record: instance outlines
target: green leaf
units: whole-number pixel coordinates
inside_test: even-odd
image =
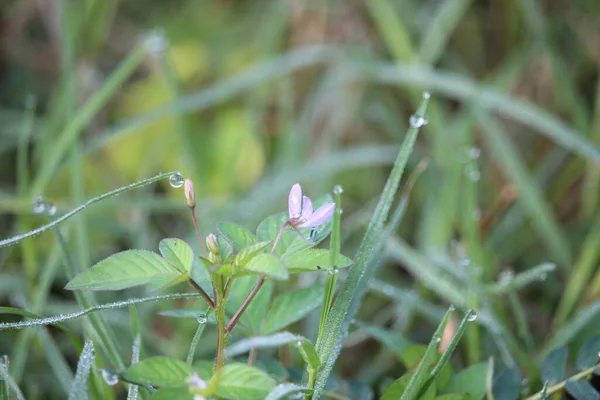
[[[222,260],[226,260],[234,254],[234,248],[230,242],[222,236],[220,235],[218,236],[217,237],[217,242]]]
[[[275,381],[268,375],[260,369],[241,363],[232,363],[223,367],[222,377],[218,388],[216,392],[217,396],[230,400],[263,400],[275,386]]]
[[[263,242],[259,242],[248,246],[239,251],[239,252],[235,257],[235,265],[244,267],[243,266],[247,265],[250,260],[261,252],[273,242],[271,241],[267,241]]]
[[[259,254],[252,259],[243,267],[247,270],[257,272],[261,274],[275,279],[284,280],[288,279],[288,272],[286,267],[279,258],[271,254]]]
[[[453,394],[446,394],[436,397],[435,396],[435,400],[470,400],[471,398],[469,395],[465,393],[461,394],[455,393],[451,393]],[[516,396],[513,400],[517,398]],[[496,400],[498,399],[493,399]]]
[[[257,348],[258,349],[263,348],[278,347],[287,344],[295,343],[308,340],[305,337],[288,332],[280,332],[271,335],[263,336],[257,336],[243,339],[227,347],[225,351],[226,356],[229,358],[235,357],[248,352],[253,348]]]
[[[273,389],[264,400],[277,400],[286,399],[290,398],[290,395],[297,393],[309,393],[310,389],[304,386],[300,386],[293,383],[282,383],[273,388]]]
[[[406,347],[401,356],[402,361],[404,365],[407,369],[412,369],[416,367],[423,358],[428,347],[424,345],[412,345],[407,347]]]
[[[92,340],[86,340],[84,347],[81,353],[77,368],[75,377],[68,398],[70,400],[83,400],[88,399],[88,378],[95,357],[94,352],[94,346]]]
[[[492,387],[492,391],[494,400],[513,400],[519,398],[521,387],[521,381],[518,368],[514,367],[510,368],[507,368],[500,372],[494,379]]]
[[[566,382],[565,388],[568,393],[576,400],[600,400],[600,395],[594,388],[587,380],[579,379],[581,380],[570,380]]]
[[[261,330],[262,335],[274,332],[283,328],[301,319],[307,315],[321,304],[323,293],[323,286],[315,286],[308,288],[302,289],[291,292],[285,293],[277,297],[270,308]]]
[[[244,227],[233,223],[228,223],[219,223],[217,226],[218,232],[222,234],[234,248],[238,252],[244,248],[253,244],[257,242],[258,240],[254,234]]]
[[[287,253],[282,256],[282,260],[287,267],[290,273],[307,272],[313,272],[315,271],[331,269],[330,262],[330,251],[323,249],[311,249],[289,255]],[[348,267],[352,264],[352,260],[340,254],[339,257],[339,263],[338,268],[344,268]]]
[[[242,315],[236,329],[240,324],[247,329],[253,334],[259,333],[261,324],[269,306],[273,291],[273,281],[267,281],[260,290]],[[253,275],[251,276],[245,276],[237,278],[233,281],[226,307],[227,312],[232,315],[239,308],[246,297],[258,281],[258,276]]]
[[[593,366],[599,362],[600,346],[600,335],[598,335],[593,337],[586,340],[579,350],[575,364],[576,368],[580,371],[589,368]]]
[[[151,395],[150,400],[193,400],[193,395],[189,391],[189,385],[170,388],[164,388],[160,389]]]
[[[412,372],[401,377],[392,383],[384,393],[380,400],[397,400],[401,398],[404,394],[408,386],[409,382],[414,375]],[[424,395],[419,400],[431,400],[435,399],[436,389],[435,385],[431,385]]]
[[[153,357],[141,361],[137,364],[133,365],[123,372],[123,377],[129,381],[141,384],[146,384],[159,387],[180,385],[194,372],[191,366],[180,360],[167,357]]]
[[[194,253],[190,246],[185,242],[179,239],[173,238],[168,238],[160,241],[159,246],[159,250],[162,256],[174,266],[178,270],[181,272],[189,273],[191,270],[194,258]]]
[[[272,377],[278,382],[288,381],[290,377],[287,367],[278,360],[272,357],[261,355],[259,359],[256,362],[256,367],[264,371]]]
[[[566,363],[568,354],[568,350],[567,346],[562,346],[555,349],[544,359],[541,369],[542,380],[547,381],[551,384],[560,382],[566,378]]]
[[[88,290],[119,290],[145,284],[149,282],[154,276],[175,271],[171,265],[156,253],[143,250],[130,250],[117,253],[103,260],[86,270],[76,276],[64,287],[69,290],[87,289]]]
[[[310,341],[307,340],[297,341],[296,346],[300,354],[303,359],[308,365],[311,369],[317,369],[320,365],[320,360],[314,346]]]
[[[472,365],[461,371],[452,377],[444,389],[444,393],[468,393],[471,397],[472,400],[482,400],[486,392],[486,378],[488,370],[488,362],[484,363],[480,363]]]
[[[275,241],[282,227],[289,218],[288,213],[280,213],[268,217],[259,224],[257,228],[257,238],[261,241]],[[297,233],[290,228],[286,228],[282,235],[275,251],[275,254],[282,255],[293,241],[296,239]]]
[[[196,257],[193,262],[192,267],[189,278],[202,288],[207,294],[213,293],[212,281],[210,276],[209,269],[212,266],[209,260],[202,257]]]
[[[170,271],[172,272],[162,273],[154,276],[149,280],[147,288],[149,292],[156,292],[175,285],[187,280],[187,274],[176,271]]]

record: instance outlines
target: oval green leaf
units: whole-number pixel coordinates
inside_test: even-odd
[[[218,388],[216,392],[217,396],[230,400],[264,400],[266,396],[270,393],[275,386],[276,381],[260,369],[241,363],[232,363],[223,367],[222,377]]]
[[[257,242],[258,240],[254,234],[244,227],[233,223],[228,223],[220,223],[216,226],[220,234],[221,233],[234,248],[238,252],[242,249]]]
[[[281,260],[277,257],[271,254],[259,254],[252,258],[244,267],[245,269],[259,273],[275,279],[284,280],[288,279],[288,270]]]
[[[303,318],[320,305],[322,301],[324,288],[321,286],[316,286],[282,294],[276,298],[270,308],[262,327],[262,334],[268,334],[279,330]]]
[[[146,384],[161,387],[175,386],[183,384],[186,378],[192,375],[194,371],[191,366],[180,360],[167,357],[154,357],[143,360],[132,366],[123,372],[123,376],[126,380],[140,384]]]
[[[288,219],[288,213],[280,213],[268,217],[259,224],[257,230],[257,238],[261,241],[274,241],[277,237],[282,227]],[[276,254],[283,255],[286,250],[294,241],[297,237],[297,233],[288,227],[282,235],[275,251]]]
[[[273,241],[263,241],[248,246],[242,249],[235,257],[235,264],[239,266],[244,266],[255,256],[259,254],[265,250]]]
[[[307,272],[312,272],[331,268],[330,263],[330,251],[325,249],[311,249],[289,255],[287,253],[282,256],[282,260],[287,267],[290,273]],[[352,260],[340,254],[339,257],[339,263],[338,268],[344,268],[348,267],[352,264]]]
[[[176,271],[167,261],[155,253],[143,250],[130,250],[117,253],[103,260],[86,270],[76,276],[64,287],[69,290],[78,290],[82,289],[93,290],[118,290],[146,284],[156,275]]]
[[[162,256],[174,266],[178,271],[189,273],[192,267],[194,256],[193,251],[189,245],[182,240],[174,238],[168,238],[160,241],[159,246],[159,250]]]

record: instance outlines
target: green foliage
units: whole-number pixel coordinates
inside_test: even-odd
[[[125,370],[122,374],[123,379],[134,383],[151,385],[160,387],[181,385],[185,379],[192,375],[193,371],[191,366],[179,360],[167,357],[152,357],[141,361]]]
[[[275,386],[275,381],[268,375],[260,369],[239,363],[232,363],[225,366],[223,370],[220,384],[216,393],[220,397],[230,400],[263,400]]]

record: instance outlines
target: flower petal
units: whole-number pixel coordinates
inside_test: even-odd
[[[303,196],[301,221],[302,220],[307,220],[313,213],[313,204],[310,198],[306,196]]]
[[[322,206],[315,211],[306,221],[299,225],[299,227],[309,228],[318,226],[328,221],[332,217],[335,207],[335,203],[329,203]]]
[[[289,195],[288,200],[289,218],[297,218],[301,216],[302,212],[302,189],[299,183],[293,185],[291,189]]]

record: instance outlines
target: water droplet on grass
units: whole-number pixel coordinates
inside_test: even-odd
[[[184,183],[184,179],[181,173],[177,172],[175,173],[174,173],[169,177],[169,181],[170,185],[174,188],[178,188],[182,187]]]
[[[467,319],[468,322],[472,322],[476,321],[476,320],[478,317],[477,313],[473,312],[472,312]]]
[[[467,175],[469,179],[475,182],[479,181],[481,176],[480,172],[476,166],[470,165],[467,169]]]
[[[197,322],[200,324],[205,324],[207,322],[207,318],[206,315],[202,314],[200,314],[197,318]]]
[[[426,91],[422,93],[424,94],[422,95],[423,99],[429,99],[430,97],[430,92]]]
[[[336,194],[341,194],[343,193],[343,189],[341,185],[337,184],[339,185],[335,185],[333,189],[333,193]]]
[[[161,29],[154,29],[149,32],[144,40],[144,45],[146,49],[152,56],[159,57],[164,53],[168,46],[168,42],[165,31]]]
[[[50,216],[54,216],[55,215],[57,211],[57,207],[53,204],[51,203],[47,203],[46,206],[46,215]]]
[[[412,128],[419,128],[427,124],[428,120],[425,116],[417,114],[410,115],[409,122]]]
[[[476,160],[480,157],[481,151],[479,148],[475,147],[471,147],[469,150],[469,156],[471,159]]]
[[[106,369],[102,369],[102,376],[106,383],[110,386],[114,386],[119,383],[119,379],[118,375],[115,370],[104,368]]]
[[[40,214],[45,212],[46,210],[46,203],[42,197],[37,197],[34,201],[32,205],[32,211],[36,214]]]

